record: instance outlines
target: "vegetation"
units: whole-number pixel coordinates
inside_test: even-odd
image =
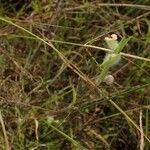
[[[150,117],[149,113],[150,105],[150,56],[149,52],[150,46],[150,4],[149,0],[133,0],[132,2],[128,0],[119,1],[89,0],[57,0],[7,1],[2,1],[0,4],[0,93],[0,149],[15,150],[85,150],[133,150],[150,150]],[[113,46],[105,38],[111,38],[112,34],[118,36]],[[110,77],[114,78],[114,82],[105,82],[106,77]]]

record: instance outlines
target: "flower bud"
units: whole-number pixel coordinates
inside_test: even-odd
[[[104,82],[108,85],[109,85],[113,84],[114,80],[114,77],[111,75],[107,75],[104,80]]]

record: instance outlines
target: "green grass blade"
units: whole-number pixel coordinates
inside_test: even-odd
[[[55,127],[53,125],[49,124],[50,127],[56,131],[61,135],[67,139],[76,147],[77,147],[77,150],[86,150],[86,148],[84,147],[72,138],[66,134]]]

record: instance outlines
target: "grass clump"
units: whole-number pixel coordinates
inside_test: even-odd
[[[149,46],[150,24],[148,19],[150,15],[148,1],[135,0],[134,2],[127,1],[123,1],[116,3],[109,1],[105,2],[101,1],[78,1],[74,0],[66,1],[42,1],[35,0],[18,4],[17,8],[11,9],[5,5],[1,5],[0,30],[0,39],[1,43],[0,52],[0,108],[1,112],[0,117],[1,132],[0,145],[0,149],[44,149],[53,150],[66,149],[71,150],[82,149],[109,149],[113,150],[122,149],[144,149],[148,150],[150,148],[149,117],[149,110],[150,106],[149,102],[150,72],[149,65],[150,61],[149,50]],[[113,46],[103,38],[108,37],[115,33],[119,38],[113,42]],[[114,83],[106,85],[104,81],[105,77],[110,74],[114,77]],[[114,54],[119,56],[112,60],[106,56]],[[13,7],[13,3],[8,3]]]

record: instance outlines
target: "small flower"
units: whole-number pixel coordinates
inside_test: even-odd
[[[116,34],[112,34],[111,37],[105,37],[105,40],[108,46],[111,50],[116,51],[114,50],[118,47],[119,43],[117,40],[117,35]]]
[[[108,85],[109,85],[113,84],[114,80],[115,80],[113,76],[111,75],[107,75],[104,80],[104,82]]]
[[[113,40],[117,40],[118,38],[116,34],[112,34],[111,36]]]

